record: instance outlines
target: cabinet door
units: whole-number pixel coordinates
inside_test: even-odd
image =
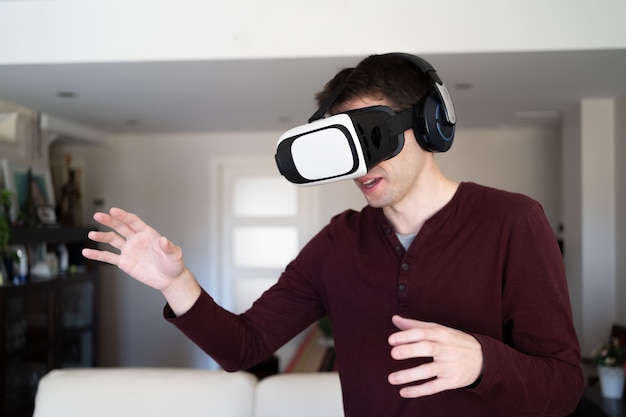
[[[59,293],[59,335],[60,353],[58,357],[58,367],[86,367],[95,366],[94,346],[96,329],[95,324],[95,307],[96,281],[94,277],[85,276],[80,278],[71,276],[62,280]]]
[[[50,343],[51,321],[52,310],[50,284],[45,282],[31,285],[8,288],[3,292],[2,305],[4,320],[4,348],[3,397],[1,415],[10,415],[25,407],[32,406],[32,401],[39,380],[51,367]]]

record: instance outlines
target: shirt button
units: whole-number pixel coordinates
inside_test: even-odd
[[[404,292],[406,289],[406,285],[404,284],[399,284],[398,288],[399,292]]]
[[[395,249],[397,252],[401,252],[403,248],[401,245],[397,245],[396,244]]]
[[[401,268],[403,271],[407,271],[409,269],[409,265],[406,263],[402,263]]]
[[[385,229],[385,233],[387,234],[391,234],[392,233],[392,229],[390,227],[386,227]]]

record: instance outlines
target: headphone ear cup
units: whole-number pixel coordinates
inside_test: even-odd
[[[448,122],[446,118],[445,110],[439,99],[438,95],[434,92],[429,94],[419,103],[414,106],[413,117],[413,128],[418,144],[425,150],[432,152],[446,152],[452,146],[455,130],[455,125]]]

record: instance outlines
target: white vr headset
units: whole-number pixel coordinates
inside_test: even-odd
[[[456,116],[449,92],[430,64],[417,56],[401,53],[387,54],[403,58],[432,80],[432,91],[410,108],[399,113],[386,106],[373,106],[346,112],[323,118],[325,113],[343,90],[345,82],[334,90],[310,119],[308,124],[290,129],[279,138],[275,156],[277,166],[281,174],[289,181],[298,185],[314,185],[362,177],[375,165],[398,154],[404,146],[404,131],[412,127],[418,143],[423,149],[433,152],[445,152],[451,147],[455,130]]]
[[[374,106],[338,114],[291,129],[282,135],[278,142],[275,158],[279,171],[287,180],[298,185],[314,185],[360,177],[365,175],[368,170],[382,161],[398,154],[404,145],[404,131],[411,127],[411,115],[409,111],[397,114],[385,106]]]

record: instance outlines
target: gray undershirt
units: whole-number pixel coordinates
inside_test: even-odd
[[[406,251],[409,247],[417,234],[417,233],[410,234],[406,235],[398,233],[396,233],[397,236],[400,242]]]

